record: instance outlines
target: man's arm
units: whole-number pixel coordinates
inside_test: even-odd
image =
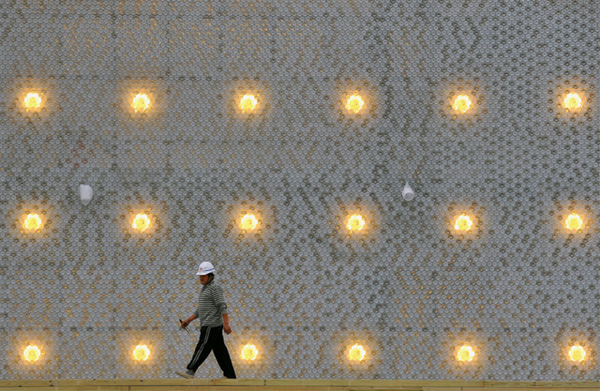
[[[226,334],[231,334],[231,329],[229,325],[227,305],[225,301],[223,291],[221,287],[217,286],[212,292],[212,296],[214,304],[219,308],[221,313],[223,317],[223,328]]]
[[[223,316],[224,324],[224,331],[226,334],[230,334],[231,332],[231,327],[229,326],[228,315],[227,313],[223,313],[222,316]]]

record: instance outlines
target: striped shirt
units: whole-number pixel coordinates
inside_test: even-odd
[[[223,319],[222,314],[227,314],[227,305],[226,305],[222,288],[213,281],[203,286],[198,298],[198,306],[194,314],[199,319],[201,327],[206,326],[215,327],[223,325]]]

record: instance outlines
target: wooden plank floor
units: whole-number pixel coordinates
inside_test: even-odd
[[[0,380],[0,391],[12,390],[17,391],[190,391],[194,390],[209,391],[390,391],[394,390],[409,391],[536,391],[542,390],[561,391],[600,391],[600,381],[596,382],[509,382],[487,381],[418,381],[384,380],[298,380],[222,379],[209,380],[201,379],[188,380],[184,379],[117,379],[113,380]]]

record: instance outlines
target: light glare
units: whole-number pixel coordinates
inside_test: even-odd
[[[585,349],[581,346],[580,345],[576,345],[571,347],[569,352],[569,356],[572,361],[580,362],[584,360],[586,355]]]
[[[241,357],[244,360],[250,361],[254,361],[257,357],[258,353],[258,350],[255,345],[251,344],[247,344],[242,348]]]
[[[453,109],[458,112],[464,113],[469,110],[472,102],[471,102],[470,98],[466,95],[458,95],[455,99],[453,105]]]
[[[239,106],[243,114],[244,113],[245,113],[253,111],[256,107],[258,102],[254,95],[250,94],[245,94],[241,99]]]
[[[132,103],[132,107],[135,112],[142,112],[147,110],[150,106],[150,101],[149,97],[145,94],[137,94],[133,99]]]
[[[258,223],[258,221],[254,214],[247,214],[242,217],[240,224],[240,227],[244,230],[251,230],[255,229]]]
[[[582,100],[580,96],[576,93],[569,93],[565,98],[563,104],[564,102],[564,107],[569,110],[576,110],[582,107]]]
[[[31,231],[39,229],[42,225],[42,221],[38,214],[31,214],[27,215],[22,226],[26,229]]]
[[[469,346],[462,346],[459,350],[457,354],[457,359],[462,362],[468,361],[472,361],[475,355],[475,353],[471,347]]]
[[[355,113],[355,114],[359,112],[362,108],[364,104],[364,100],[362,98],[358,93],[355,93],[347,100],[346,107],[347,110]]]
[[[570,214],[567,218],[565,222],[565,225],[566,229],[576,231],[582,228],[583,222],[582,218],[577,214],[573,213],[575,214]]]
[[[362,216],[358,214],[356,215],[352,215],[349,219],[347,225],[348,230],[353,231],[358,231],[362,230],[365,224],[365,222]]]
[[[28,93],[24,99],[24,105],[27,110],[34,110],[40,108],[41,106],[42,99],[38,93]]]
[[[472,220],[469,216],[462,214],[464,215],[459,216],[456,221],[454,227],[457,231],[465,231],[465,232],[469,231],[473,224]]]
[[[30,345],[25,348],[24,353],[24,357],[29,363],[38,361],[41,355],[41,351],[40,350],[37,346],[33,345]]]
[[[150,221],[149,217],[145,214],[138,214],[134,219],[132,225],[133,228],[139,230],[140,232],[144,232],[150,225]]]
[[[354,344],[350,349],[348,355],[348,359],[351,361],[360,361],[364,360],[366,353],[366,352],[363,346],[358,344]]]
[[[145,345],[137,345],[134,350],[133,352],[133,356],[135,360],[140,361],[145,361],[149,358],[150,352],[149,348]]]

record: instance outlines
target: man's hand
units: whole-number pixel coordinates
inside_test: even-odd
[[[229,334],[231,333],[231,329],[229,325],[228,316],[228,315],[229,314],[225,313],[221,315],[223,316],[224,332],[227,334]]]
[[[190,323],[186,320],[180,322],[180,326],[182,329],[186,329],[189,324]]]

